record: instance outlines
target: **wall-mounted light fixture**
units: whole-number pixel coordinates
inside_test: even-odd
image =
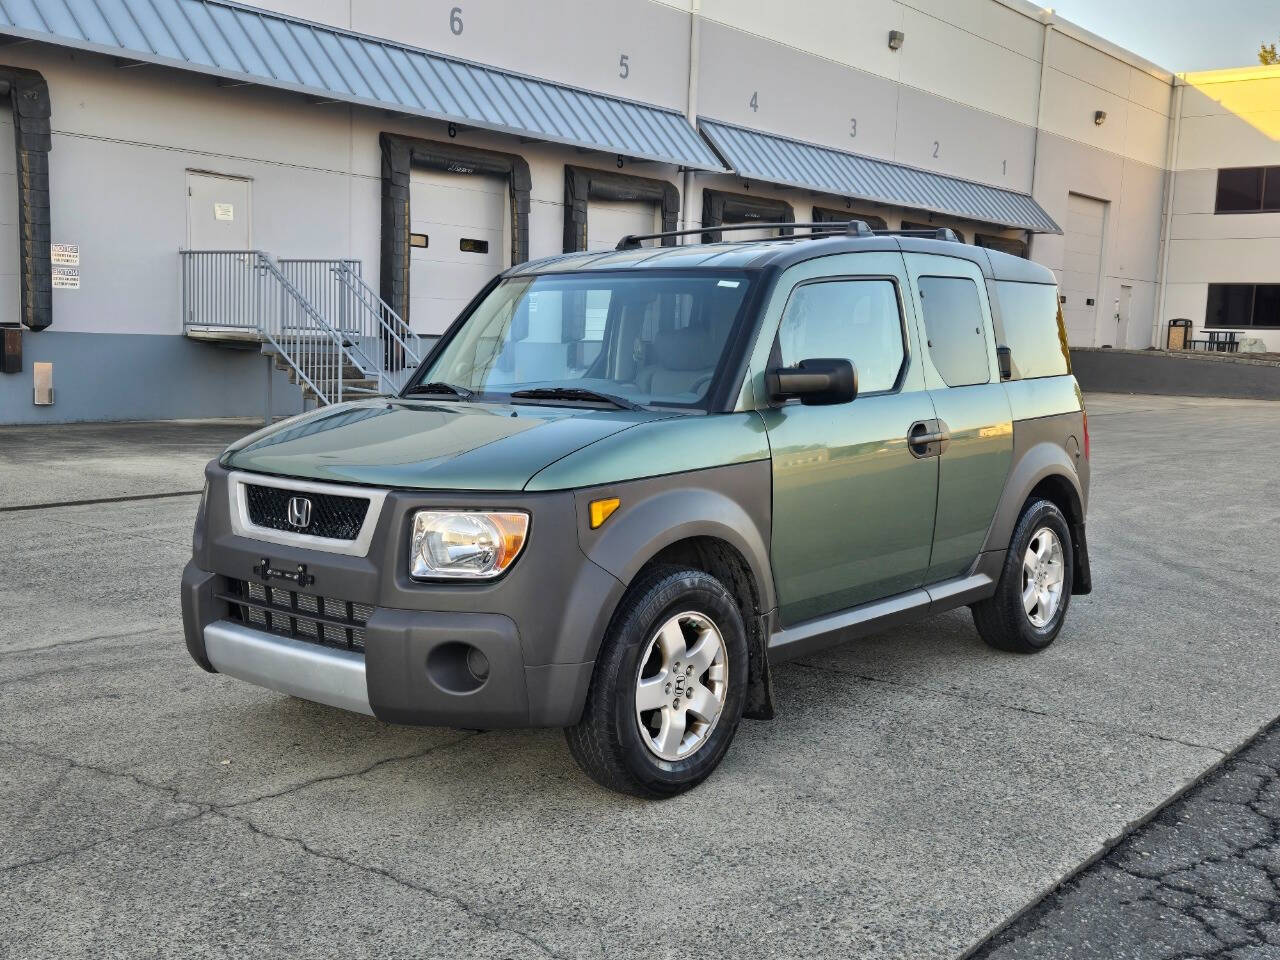
[[[903,45],[905,38],[904,32],[897,30],[892,30],[889,34],[888,45],[890,50],[895,51],[900,50]]]
[[[1099,110],[1095,112],[1094,121],[1096,126],[1100,126],[1104,124],[1107,118],[1107,111]]]

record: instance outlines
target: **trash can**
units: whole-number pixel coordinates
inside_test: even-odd
[[[1167,350],[1183,350],[1188,349],[1192,324],[1191,320],[1183,318],[1170,319],[1167,336]]]

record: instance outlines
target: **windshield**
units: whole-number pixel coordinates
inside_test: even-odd
[[[437,358],[415,378],[414,385],[447,384],[483,399],[547,402],[608,403],[610,397],[625,404],[698,407],[704,405],[750,284],[746,274],[685,272],[663,275],[646,272],[544,275],[506,279],[496,286],[451,338]],[[531,389],[533,397],[511,396]],[[586,397],[584,391],[604,395],[599,398]]]

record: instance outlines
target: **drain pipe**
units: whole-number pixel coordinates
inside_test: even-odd
[[[1052,10],[1043,10],[1040,16],[1043,26],[1042,39],[1041,65],[1037,98],[1036,128],[1033,145],[1031,195],[1035,197],[1040,176],[1039,161],[1039,149],[1044,119],[1044,96],[1047,71],[1047,57],[1049,48],[1050,36],[1054,29],[1054,15]],[[1028,257],[1034,256],[1037,234],[1028,231]]]
[[[1167,327],[1167,322],[1164,318],[1167,307],[1167,286],[1170,255],[1172,219],[1177,172],[1177,160],[1184,95],[1187,84],[1185,78],[1175,75],[1172,102],[1172,114],[1166,150],[1166,185],[1162,216],[1162,240],[1160,260],[1157,277],[1157,305],[1153,319],[1150,345],[1158,350],[1162,348],[1160,333],[1162,327]]]
[[[699,80],[701,8],[701,0],[692,0],[690,14],[689,62],[686,117],[696,131],[697,119],[697,99]],[[691,199],[695,175],[692,170],[686,169],[683,174],[681,203],[682,215],[681,220],[682,229],[694,229]]]

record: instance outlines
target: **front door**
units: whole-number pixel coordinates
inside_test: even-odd
[[[934,583],[966,574],[982,548],[1012,463],[1013,430],[1010,403],[999,377],[987,292],[982,272],[973,262],[950,257],[907,253],[905,257],[920,326],[918,332],[926,347],[922,354],[925,376],[941,430],[948,434],[940,452],[936,526],[927,582]]]
[[[188,199],[188,248],[192,250],[251,250],[251,180],[195,171],[187,171]]]
[[[938,486],[938,458],[914,454],[906,441],[914,425],[928,423],[936,417],[916,357],[915,335],[904,310],[906,277],[899,254],[869,253],[822,259],[793,269],[797,277],[787,296],[773,349],[774,361],[790,367],[805,359],[840,357],[852,360],[859,371],[859,397],[850,404],[806,407],[795,400],[763,411],[772,451],[773,501],[772,556],[783,624],[787,626],[921,586],[928,569]],[[804,277],[806,271],[828,275]]]

